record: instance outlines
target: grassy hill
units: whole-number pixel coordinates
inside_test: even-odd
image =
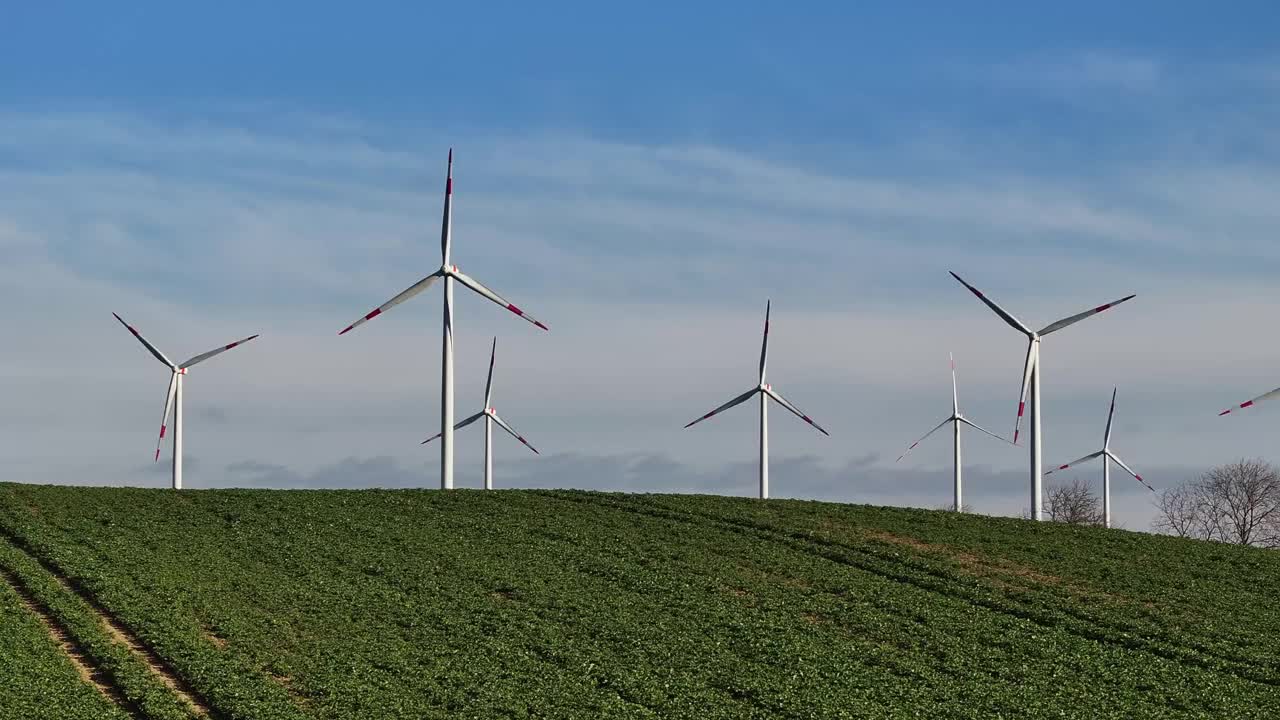
[[[0,659],[0,718],[657,718],[1024,718],[1280,718],[1280,554],[1134,533],[904,509],[701,496],[625,495],[559,491],[172,491],[0,485]]]

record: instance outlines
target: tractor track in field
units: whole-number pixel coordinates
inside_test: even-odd
[[[0,578],[14,591],[23,607],[32,614],[45,629],[49,636],[71,663],[82,681],[90,685],[102,696],[133,719],[141,720],[145,717],[137,706],[129,701],[105,671],[89,656],[51,612],[30,593],[17,576],[6,568],[0,567]]]
[[[787,545],[796,550],[930,592],[960,600],[987,610],[1018,618],[1045,628],[1060,630],[1091,641],[1132,651],[1143,652],[1169,661],[1198,666],[1204,669],[1233,676],[1245,681],[1273,687],[1280,686],[1280,678],[1260,671],[1250,663],[1203,645],[1177,645],[1175,649],[1163,646],[1161,639],[1144,637],[1140,631],[1066,608],[1057,610],[1066,617],[1058,617],[1010,598],[1008,602],[998,602],[975,596],[951,585],[954,579],[939,569],[915,565],[870,549],[798,531],[789,531],[748,520],[723,516],[701,511],[675,509],[632,496],[622,499],[589,497],[565,491],[546,491],[545,495],[564,501],[589,504],[685,524],[713,524],[725,530]],[[885,562],[902,566],[902,571],[892,571],[882,566]]]
[[[27,556],[52,577],[64,591],[78,597],[86,603],[94,614],[103,630],[114,643],[124,646],[152,672],[197,717],[221,720],[221,714],[215,712],[163,658],[128,629],[126,625],[108,609],[51,561],[47,561],[22,538],[0,524],[0,538],[8,541],[10,545]],[[135,706],[132,714],[136,717],[145,717]],[[6,570],[0,569],[11,581],[17,579]]]

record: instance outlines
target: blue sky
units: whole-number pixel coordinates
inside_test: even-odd
[[[147,467],[165,377],[109,317],[117,310],[168,352],[189,355],[255,331],[263,338],[194,372],[188,391],[192,484],[429,484],[436,457],[416,441],[436,431],[439,296],[423,297],[339,340],[335,331],[433,269],[445,151],[457,148],[456,261],[553,327],[544,337],[472,296],[459,299],[459,412],[480,392],[489,338],[499,334],[498,407],[552,458],[523,458],[519,446],[498,446],[499,484],[750,492],[753,414],[745,409],[685,432],[679,426],[750,385],[765,296],[775,301],[774,383],[834,433],[830,441],[776,413],[771,424],[777,494],[942,506],[948,445],[938,442],[896,467],[891,459],[947,411],[946,353],[956,351],[967,412],[996,431],[1010,431],[1022,350],[1017,337],[946,276],[954,268],[1033,325],[1136,291],[1138,300],[1045,342],[1046,464],[1081,456],[1098,442],[1111,385],[1121,385],[1116,448],[1158,486],[1238,456],[1268,455],[1276,409],[1218,421],[1215,411],[1280,384],[1280,341],[1260,329],[1280,306],[1275,228],[1280,215],[1280,59],[1272,37],[1280,12],[1267,3],[985,4],[812,4],[784,11],[690,3],[623,10],[591,4],[426,7],[412,3],[331,9],[287,3],[195,9],[149,2],[124,8],[54,3],[7,8],[0,44],[0,300],[14,312],[1,365],[0,478],[164,484],[164,474]],[[978,509],[1016,514],[1023,503],[1025,457],[972,438],[966,454]],[[459,480],[477,481],[479,436],[460,438]],[[1144,527],[1150,510],[1139,492],[1118,511],[1132,527]]]

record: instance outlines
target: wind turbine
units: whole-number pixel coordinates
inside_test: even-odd
[[[453,341],[453,283],[455,279],[463,285],[544,330],[548,330],[547,326],[532,317],[450,263],[451,247],[452,149],[448,156],[448,165],[441,233],[441,268],[415,283],[405,290],[338,333],[342,335],[395,306],[426,290],[438,279],[444,278],[444,290],[442,341],[441,466],[441,489],[453,489],[453,436],[454,424]]]
[[[1054,322],[1037,331],[1032,330],[952,271],[952,276],[969,290],[1007,323],[1027,337],[1028,344],[1013,443],[1017,444],[1022,419],[1029,395],[1031,408],[1030,476],[1031,518],[1038,521],[1043,519],[1042,490],[1042,440],[1040,387],[1041,383],[1039,350],[1043,336],[1055,332],[1131,299],[1137,295],[1130,295]]]
[[[1104,526],[1110,529],[1111,523],[1110,484],[1110,464],[1112,460],[1149,490],[1155,492],[1154,488],[1110,450],[1109,445],[1113,423],[1116,394],[1117,389],[1113,389],[1113,393],[1104,436],[1104,444],[1101,450],[1090,454],[1046,472],[1046,476],[1053,473],[1099,457],[1103,458],[1103,504]]]
[[[183,379],[190,367],[258,337],[256,334],[204,353],[199,354],[180,364],[176,365],[117,314],[113,313],[114,317],[140,341],[153,356],[171,370],[171,378],[167,391],[157,447],[154,461],[158,462],[162,441],[165,436],[170,410],[173,409],[173,446],[172,489],[182,489],[183,449],[182,395]]]
[[[484,489],[493,490],[492,473],[493,458],[492,453],[492,425],[495,423],[535,453],[539,454],[536,449],[497,414],[491,403],[493,374],[496,351],[496,336],[493,342],[485,393],[484,409],[456,424],[452,429],[457,430],[469,425],[482,418],[485,420],[484,465]],[[425,444],[441,437],[443,433],[439,433],[421,442]]]
[[[964,416],[959,410],[954,357],[950,361],[953,390],[953,409],[952,414],[918,440],[913,443],[899,456],[895,462],[900,461],[917,446],[935,432],[949,423],[953,423],[954,479],[954,494],[953,511],[962,513],[962,467],[961,444],[961,426],[966,425],[1008,444],[1009,441],[981,427]]]
[[[766,381],[766,371],[770,308],[771,302],[767,301],[763,340],[759,366],[759,384],[753,388],[684,426],[688,428],[721,412],[742,403],[758,394],[760,405],[759,456],[759,495],[761,499],[768,499],[768,400],[772,399],[823,434],[829,436],[829,433],[772,388]]]
[[[1226,415],[1236,410],[1249,408],[1258,403],[1280,396],[1280,388],[1276,389],[1259,396],[1240,404],[1236,407],[1229,408],[1222,411],[1217,415],[1221,416]]]

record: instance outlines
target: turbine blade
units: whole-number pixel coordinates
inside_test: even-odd
[[[1236,410],[1248,408],[1258,403],[1280,396],[1280,388],[1276,389],[1259,396],[1240,404],[1236,407],[1226,409],[1218,414],[1220,416],[1228,414]]]
[[[188,368],[247,342],[260,336],[256,334],[245,338],[241,339],[224,346],[198,355],[191,358],[180,365],[179,368]]]
[[[950,274],[990,308],[1008,324],[1012,327],[1022,332],[1028,336],[1033,335],[1032,331],[1014,316],[1006,311],[976,288],[968,283],[955,273],[951,272]]]
[[[759,367],[759,382],[763,385],[765,381],[766,373],[770,310],[771,306],[771,300],[767,300],[766,307],[766,317],[764,326],[762,346]]]
[[[1154,493],[1155,489],[1146,481],[1126,464],[1116,455],[1108,451],[1106,455],[1113,461],[1132,476],[1145,487]]]
[[[752,389],[736,397],[684,426],[684,428],[688,428],[719,413],[743,402],[760,392],[760,388],[752,388]]]
[[[382,305],[376,308],[338,333],[339,336],[346,333],[397,305],[404,302],[429,288],[442,275],[442,271],[437,271],[412,285]]]
[[[1033,373],[1038,362],[1038,346],[1036,340],[1032,339],[1029,343],[1026,359],[1024,365],[1024,372],[1017,414],[1013,444],[1017,444],[1020,432],[1020,426],[1024,413]]]
[[[473,278],[455,269],[450,273],[460,282],[474,291],[544,330],[550,330],[547,326],[538,321]]]
[[[972,428],[988,435],[1005,443],[1012,444],[1010,440],[994,433],[982,427],[970,420],[962,416],[959,416],[959,421]]]
[[[455,424],[453,429],[457,430],[473,423],[480,418],[484,416],[485,412],[479,412]],[[441,437],[443,433],[438,433],[423,441],[419,444],[426,444]]]
[[[1058,471],[1064,470],[1080,463],[1100,457],[1105,454],[1105,451],[1097,451],[1066,464],[1060,466],[1052,470],[1045,472],[1046,476]]]
[[[899,462],[916,447],[935,432],[943,427],[953,420],[954,416],[944,420],[924,435],[914,442],[894,461]]]
[[[1111,401],[1104,438],[1104,448],[1108,448],[1112,430],[1115,407],[1116,396],[1118,391],[1118,387],[1113,389],[1113,395]]]
[[[496,354],[496,338],[495,336],[491,350],[491,357],[486,384],[484,404],[486,409],[491,408],[491,396],[494,365]]]
[[[171,368],[175,367],[173,363],[148,341],[133,327],[126,322],[117,314],[113,312],[113,316],[140,341],[155,358],[159,360],[167,366]]]
[[[1080,321],[1109,309],[1129,300],[1137,296],[1132,294],[1122,298],[1096,307],[1091,309],[1054,322],[1039,331],[1039,335],[1043,336],[1064,328]]]
[[[490,416],[498,425],[536,454],[541,454],[531,444],[495,413],[491,413]]]
[[[173,405],[178,379],[178,373],[173,373],[168,387],[164,409],[154,461],[158,462],[162,444],[166,431],[168,419]]]
[[[956,374],[956,366],[953,354],[949,354],[953,389],[953,415],[959,416],[958,399],[958,394]]]
[[[451,252],[451,209],[452,187],[452,148],[450,148],[448,154],[447,176],[442,220],[441,241],[442,258],[441,262],[442,266],[448,266]]]
[[[830,436],[828,432],[800,410],[793,404],[781,396],[781,395],[771,388],[766,387],[764,392],[784,407],[801,419],[825,435]]]

